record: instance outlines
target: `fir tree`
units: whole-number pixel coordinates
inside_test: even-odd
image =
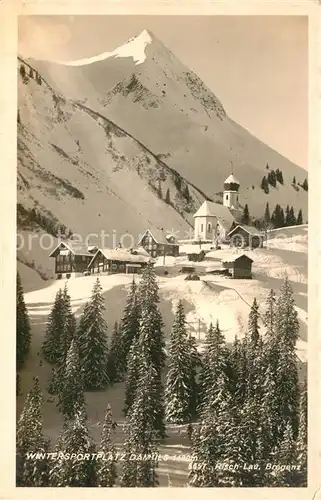
[[[295,440],[293,436],[293,432],[290,424],[288,424],[285,429],[284,436],[275,455],[275,460],[278,464],[285,465],[296,465],[297,459],[297,449]],[[294,470],[277,470],[275,475],[273,479],[273,486],[282,487],[286,486],[293,487],[300,486],[299,481],[299,476],[298,471]]]
[[[296,185],[296,178],[294,175],[292,182],[293,185]]]
[[[20,66],[19,72],[20,70],[20,74],[23,80],[24,78],[25,80],[26,75],[26,72],[25,67],[22,63]]]
[[[58,394],[59,398],[57,406],[66,418],[70,419],[74,417],[76,412],[80,410],[84,411],[85,402],[84,395],[84,385],[82,373],[80,366],[79,354],[77,345],[75,340],[73,340],[68,351],[63,372],[58,384]]]
[[[154,367],[149,363],[145,351],[141,359],[136,397],[133,403],[131,410],[126,419],[126,438],[125,442],[126,458],[122,471],[121,486],[132,487],[152,487],[157,486],[158,482],[155,470],[157,465],[159,435],[155,430],[155,397],[157,397],[158,384],[157,382],[158,374]],[[136,459],[130,460],[131,455]]]
[[[101,389],[107,386],[109,382],[108,375],[108,368],[107,363],[108,359],[107,326],[103,315],[105,310],[104,301],[102,294],[102,288],[98,278],[93,288],[91,299],[85,306],[80,322],[78,334],[78,342],[80,354],[80,361],[84,376],[85,390],[90,390]]]
[[[299,337],[299,327],[298,314],[295,308],[295,303],[293,295],[293,290],[287,277],[286,277],[280,291],[280,295],[277,301],[276,308],[276,337],[279,344],[278,372],[280,388],[280,412],[285,422],[289,419],[295,440],[298,432],[299,406],[299,391],[298,374],[296,362],[296,354],[295,349],[297,341]]]
[[[170,189],[168,188],[166,192],[165,198],[165,202],[168,204],[172,203],[171,202],[170,193]]]
[[[290,215],[290,209],[289,205],[287,205],[285,211],[285,226],[291,226]]]
[[[174,423],[185,423],[190,421],[193,415],[191,411],[195,403],[195,372],[196,370],[195,363],[192,359],[191,344],[188,338],[186,330],[186,320],[183,305],[181,301],[179,301],[171,334],[169,345],[169,352],[168,367],[165,396],[166,410],[166,421]]]
[[[188,186],[186,183],[183,193],[183,195],[187,202],[188,201],[190,200],[190,195]]]
[[[115,323],[108,355],[108,375],[110,383],[120,382],[121,378],[121,373],[123,370],[120,371],[121,360],[122,358],[121,354],[122,348],[120,334],[120,330],[116,321]]]
[[[86,418],[81,412],[75,414],[75,418],[66,422],[59,437],[55,450],[58,454],[58,459],[53,462],[50,472],[49,483],[50,487],[93,487],[97,486],[97,461],[92,459],[92,455],[96,452],[96,447],[89,433]],[[77,459],[77,457],[86,455],[90,458]],[[64,455],[69,455],[70,459],[66,460]]]
[[[297,225],[302,225],[303,223],[303,219],[302,210],[300,209],[298,213],[297,220]]]
[[[269,192],[269,184],[267,179],[265,175],[262,179],[261,184],[261,188],[267,195]]]
[[[227,374],[228,370],[228,358],[229,354],[226,345],[224,337],[217,322],[215,328],[211,323],[210,325],[205,338],[205,342],[204,351],[202,357],[202,365],[200,373],[200,383],[201,399],[200,408],[201,412],[211,407],[216,398],[217,392],[219,389],[216,382],[220,379],[224,380],[226,385],[228,386],[228,378]]]
[[[138,296],[141,312],[140,321],[139,338],[143,337],[150,355],[151,362],[155,367],[159,375],[165,364],[165,343],[163,331],[163,321],[159,309],[159,292],[156,275],[152,265],[150,263],[144,270],[138,292]]]
[[[145,377],[143,361],[149,369],[153,378],[152,382],[153,394],[152,400],[153,402],[153,428],[160,438],[165,438],[164,409],[164,391],[162,383],[162,369],[164,361],[164,346],[163,334],[160,328],[161,317],[158,308],[153,308],[146,302],[142,307],[139,336],[138,341],[139,370],[134,404],[140,391],[140,378]]]
[[[109,406],[108,404],[105,414],[104,422],[102,430],[100,446],[98,452],[99,453],[103,453],[104,460],[98,463],[97,472],[98,482],[98,486],[103,487],[113,487],[115,484],[117,476],[116,465],[116,450],[113,442],[114,422],[112,418],[112,413],[110,404]]]
[[[300,408],[299,429],[297,441],[297,460],[300,466],[300,470],[298,474],[298,482],[300,486],[307,486],[307,391],[306,380],[301,392],[300,403]]]
[[[308,191],[308,182],[306,178],[305,179],[303,182],[302,186],[305,191]]]
[[[265,225],[268,226],[270,224],[271,220],[270,212],[269,207],[269,203],[267,202],[265,210],[264,219]]]
[[[289,225],[292,226],[297,224],[297,222],[294,212],[293,206],[291,206],[289,213]]]
[[[34,72],[32,68],[30,66],[29,71],[29,77],[33,79],[34,77]]]
[[[245,204],[241,220],[242,224],[248,225],[250,221],[250,218],[248,206],[249,205]]]
[[[68,307],[68,300],[67,293],[60,288],[56,294],[55,300],[47,321],[44,341],[42,347],[43,353],[46,360],[51,363],[62,363],[63,361],[67,346],[70,343],[74,327],[74,324],[69,316]]]
[[[139,346],[138,339],[135,339],[130,349],[128,360],[128,367],[126,380],[125,387],[125,394],[124,407],[123,411],[125,416],[127,415],[134,401],[135,396],[136,392],[139,372],[139,364],[140,360],[139,351]]]
[[[233,400],[236,405],[242,406],[245,400],[247,388],[247,363],[245,345],[244,341],[241,341],[235,336],[231,351],[229,355],[228,364],[228,382],[230,391],[233,396]]]
[[[224,458],[227,454],[227,441],[226,436],[229,428],[231,428],[231,416],[232,412],[231,399],[223,372],[219,373],[215,382],[216,387],[211,399],[212,401],[203,410],[200,423],[197,429],[193,432],[192,445],[193,458],[189,477],[189,485],[196,487],[212,487],[224,485],[224,477],[226,473],[220,473],[217,469],[217,463],[224,460]],[[228,439],[229,445],[232,443]]]
[[[17,426],[16,440],[17,462],[19,465],[19,470],[17,478],[17,486],[47,486],[48,480],[48,463],[46,458],[38,458],[26,457],[27,453],[47,453],[49,443],[45,438],[43,434],[42,407],[42,401],[43,401],[38,378],[36,376],[33,387],[28,393],[23,410],[20,416]]]
[[[120,337],[119,346],[117,354],[117,369],[118,380],[122,380],[126,372],[129,352],[134,339],[138,337],[139,332],[140,304],[138,297],[137,286],[134,279],[133,279],[127,298],[123,315],[120,326]]]
[[[28,314],[24,299],[24,294],[19,273],[17,273],[16,278],[16,362],[17,370],[19,371],[23,365],[29,352],[31,343],[31,334],[30,323]]]

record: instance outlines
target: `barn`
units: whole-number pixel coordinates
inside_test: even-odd
[[[114,249],[106,248],[98,249],[88,265],[88,270],[90,274],[105,273],[109,274],[122,273],[141,273],[148,263],[152,261],[150,257],[136,253],[136,254],[131,251],[119,248]]]
[[[93,246],[88,246],[76,240],[68,240],[64,241],[61,241],[48,257],[55,258],[55,273],[56,279],[67,278],[78,276],[82,275],[87,269],[88,265],[92,259],[94,254],[97,250],[97,247]]]
[[[174,235],[171,234],[165,235],[164,230],[156,230],[156,229],[151,232],[148,228],[140,238],[136,246],[141,246],[148,252],[151,257],[155,258],[161,256],[171,256],[176,257],[179,253],[179,246],[176,239]]]
[[[222,268],[229,271],[231,274],[233,279],[252,279],[252,266],[253,260],[243,253],[242,255],[224,259],[222,261]]]
[[[187,251],[187,256],[189,261],[195,262],[199,262],[203,261],[205,257],[205,253],[204,250],[199,249],[195,248],[195,249]]]
[[[264,234],[260,232],[257,228],[251,226],[245,225],[236,225],[228,234],[229,241],[231,246],[235,247],[244,248],[248,247],[251,248],[262,248],[264,240]]]

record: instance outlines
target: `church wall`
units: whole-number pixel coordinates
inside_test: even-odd
[[[207,240],[212,241],[216,236],[216,229],[217,221],[216,217],[209,217],[204,216],[204,217],[195,217],[194,236],[195,240],[201,239],[202,241]]]

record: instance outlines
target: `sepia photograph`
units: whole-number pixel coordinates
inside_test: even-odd
[[[17,92],[16,345],[16,487],[170,488],[307,488],[308,427],[307,422],[308,303],[308,172],[309,24],[307,16],[59,15],[18,16]]]

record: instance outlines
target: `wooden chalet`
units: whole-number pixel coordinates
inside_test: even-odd
[[[88,246],[75,240],[67,240],[65,241],[61,241],[49,256],[50,257],[55,259],[55,271],[56,279],[75,277],[75,276],[82,275],[87,269],[89,264],[93,257],[93,254],[97,251],[97,247],[93,246]]]
[[[239,224],[234,227],[228,234],[229,241],[231,246],[242,248],[247,248],[245,247],[254,248],[262,248],[264,240],[264,234],[260,232],[257,228],[251,226],[245,225],[241,225]]]
[[[222,267],[225,271],[227,269],[234,279],[252,279],[252,266],[253,260],[243,253],[242,255],[224,259],[222,261]]]
[[[163,230],[155,230],[154,229],[152,233],[148,228],[138,241],[138,246],[142,246],[150,255],[153,259],[160,256],[173,256],[175,257],[179,255],[179,245],[174,235],[170,234],[166,235]]]
[[[148,256],[140,254],[139,251],[127,250],[120,248],[113,249],[107,248],[98,249],[88,265],[88,270],[90,274],[97,274],[105,273],[109,274],[120,273],[141,273],[148,263],[153,263],[151,257],[147,254]]]

